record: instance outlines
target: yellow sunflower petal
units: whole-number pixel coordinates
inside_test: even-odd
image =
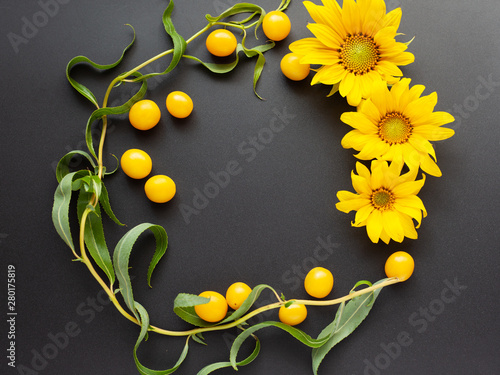
[[[371,194],[372,190],[370,187],[369,182],[365,178],[355,174],[352,171],[351,175],[352,183],[353,187],[358,194],[364,194],[368,195]]]
[[[359,176],[360,176],[364,178],[368,181],[370,181],[371,177],[371,174],[368,168],[363,164],[359,162],[356,162],[356,170]]]
[[[373,190],[383,187],[384,179],[384,173],[388,168],[387,162],[379,160],[374,160],[372,161],[371,172],[372,170],[371,177],[371,186]]]
[[[427,125],[440,126],[450,123],[455,121],[455,118],[450,114],[446,112],[441,111],[437,111],[430,114],[429,115],[422,118],[417,121],[414,121],[411,123],[415,126]]]
[[[366,205],[358,210],[355,217],[355,223],[357,224],[356,226],[360,224],[360,223],[364,223],[367,219],[368,217],[374,209],[371,205]]]
[[[442,127],[427,125],[422,125],[413,129],[414,134],[418,134],[430,141],[439,141],[447,139],[453,136],[456,133],[453,129]]]
[[[351,92],[352,89],[354,85],[355,77],[354,73],[347,73],[343,80],[340,82],[339,91],[340,95],[344,97]]]
[[[392,192],[398,197],[405,197],[405,196],[418,194],[425,182],[425,178],[419,180],[408,182],[403,183],[396,186],[392,189]]]
[[[361,160],[369,160],[380,157],[388,151],[390,146],[386,143],[379,140],[371,141],[364,144],[359,153],[354,155],[357,158]]]
[[[402,12],[401,8],[397,8],[387,13],[383,21],[382,27],[388,27],[390,26],[395,28],[398,29],[400,25],[400,23],[402,16]]]
[[[410,196],[396,198],[396,200],[395,204],[399,204],[399,205],[418,209],[422,211],[425,218],[426,215],[427,217],[427,212],[423,203],[421,199],[417,196],[413,195],[408,195]]]
[[[397,65],[404,66],[408,65],[414,62],[415,58],[416,57],[412,54],[414,53],[406,52],[402,52],[402,53],[392,56],[387,57],[387,60]]]
[[[417,231],[415,230],[415,226],[411,218],[405,215],[400,215],[400,219],[402,226],[404,230],[405,237],[412,239],[417,239],[418,237]]]
[[[328,97],[332,96],[333,95],[337,92],[338,92],[340,83],[335,83],[337,84],[333,84],[331,90],[327,96]]]
[[[397,33],[397,29],[393,27],[385,27],[377,32],[374,37],[374,39],[375,43],[381,46],[384,46],[388,44],[395,43],[394,39]]]
[[[306,1],[303,3],[311,17],[315,22],[320,23],[326,25],[332,29],[336,33],[340,36],[345,35],[345,30],[341,21],[341,19],[336,13],[329,10],[328,7],[323,7],[315,4],[309,1]]]
[[[304,56],[310,53],[321,53],[324,51],[331,51],[325,45],[315,38],[304,38],[293,42],[289,45],[289,49],[294,53]]]
[[[363,133],[367,134],[376,133],[378,128],[374,123],[367,118],[367,116],[362,113],[356,112],[345,112],[340,116],[341,121],[349,125],[354,128],[359,130]]]
[[[415,100],[408,104],[405,110],[405,115],[412,121],[418,121],[421,117],[426,115],[432,113],[437,103],[437,93],[435,92],[431,94],[420,98]]]
[[[353,193],[349,191],[342,190],[337,192],[337,197],[339,200],[340,201],[345,201],[349,200],[361,198],[360,197],[358,194]]]
[[[397,242],[402,242],[404,238],[404,230],[400,222],[399,214],[390,210],[382,212],[382,224],[385,231],[391,238]]]
[[[408,141],[416,150],[429,154],[435,159],[436,157],[435,151],[431,143],[426,139],[420,135],[418,134],[412,134]]]
[[[395,104],[395,108],[392,110],[397,110],[399,111],[401,107],[401,99],[404,95],[405,93],[409,91],[409,85],[411,81],[412,80],[408,78],[404,78],[392,86],[390,90],[390,96],[392,97]]]
[[[419,209],[411,207],[402,206],[398,204],[394,204],[394,209],[409,216],[409,217],[415,219],[417,222],[419,226],[422,220],[422,211]]]
[[[362,28],[364,32],[370,35],[375,35],[383,26],[384,17],[386,16],[386,6],[384,0],[374,0],[363,2],[358,1],[359,7],[362,12],[361,18],[363,23]]]
[[[386,98],[389,94],[386,83],[382,81],[378,81],[373,84],[372,90],[372,94],[370,98],[373,103],[378,109],[382,117],[386,115],[387,111]]]
[[[357,198],[359,199],[354,199],[346,201],[344,201],[336,203],[336,208],[340,211],[346,213],[348,213],[352,211],[357,211],[368,204],[369,204],[369,200],[365,198]]]
[[[333,85],[341,81],[348,72],[339,65],[335,65],[331,66],[324,66],[320,68],[314,76],[311,82],[311,86],[317,83],[329,84]]]
[[[362,102],[358,107],[358,111],[368,117],[370,121],[371,121],[375,124],[377,124],[380,120],[382,116],[381,115],[376,105],[374,105],[370,98]]]
[[[401,70],[397,67],[397,65],[389,61],[385,60],[382,60],[377,63],[377,70],[382,73],[385,74],[393,76],[403,76],[403,74]]]
[[[325,25],[321,24],[312,23],[307,25],[307,27],[316,37],[319,41],[328,47],[335,50],[339,49],[343,42],[343,38],[334,32],[332,29]]]
[[[376,243],[378,242],[383,229],[381,213],[379,210],[374,210],[369,216],[366,222],[366,227],[367,233],[369,237],[372,242]]]
[[[382,230],[382,232],[380,236],[380,238],[385,244],[389,244],[389,243],[391,239],[389,235],[384,231],[386,230]]]
[[[361,32],[361,21],[359,15],[358,5],[356,4],[354,0],[344,0],[342,10],[342,20],[345,27],[347,33],[352,34],[356,34]]]
[[[441,177],[442,173],[440,169],[434,160],[432,160],[430,156],[426,154],[423,154],[421,158],[420,166],[423,171],[433,176],[437,177]]]
[[[418,85],[415,85],[410,88],[410,94],[409,101],[411,102],[418,99],[421,96],[425,89],[425,86],[420,84],[416,84]]]
[[[311,51],[305,56],[301,57],[300,62],[302,64],[307,64],[330,65],[334,65],[340,63],[338,52],[330,50],[325,50],[321,51],[316,51],[318,52]]]

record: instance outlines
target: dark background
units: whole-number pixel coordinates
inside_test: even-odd
[[[160,124],[148,133],[133,129],[124,115],[112,119],[104,152],[119,156],[132,146],[146,150],[153,158],[153,173],[170,175],[177,183],[177,196],[166,205],[154,205],[143,194],[143,181],[133,181],[120,172],[105,179],[115,213],[130,228],[145,221],[164,225],[169,235],[169,250],[153,276],[153,289],[147,287],[145,277],[154,244],[150,235],[141,236],[131,258],[135,297],[148,309],[153,324],[174,330],[187,327],[172,311],[173,301],[178,292],[198,293],[210,289],[224,292],[233,281],[270,284],[289,298],[306,298],[302,284],[303,273],[316,264],[331,269],[336,280],[332,297],[344,296],[359,279],[376,280],[384,278],[383,263],[396,250],[410,251],[416,262],[416,271],[410,281],[384,289],[369,316],[355,332],[332,351],[320,368],[321,374],[500,374],[498,327],[499,293],[499,240],[498,151],[500,136],[497,117],[500,95],[500,8],[497,0],[387,1],[388,8],[402,7],[401,42],[416,36],[410,48],[417,60],[402,71],[415,82],[426,85],[425,95],[437,90],[440,99],[436,108],[454,114],[455,137],[435,144],[442,178],[428,177],[420,195],[429,211],[415,239],[389,245],[370,243],[365,230],[349,226],[354,217],[335,210],[337,190],[351,190],[350,172],[356,163],[352,150],[343,150],[339,141],[351,129],[338,119],[344,111],[353,110],[339,94],[327,99],[328,87],[288,81],[279,71],[279,62],[291,41],[310,35],[305,26],[311,20],[301,2],[294,0],[287,11],[294,28],[289,37],[270,52],[257,90],[266,100],[257,99],[251,90],[254,61],[245,60],[230,74],[217,76],[190,61],[183,61],[170,75],[151,80],[147,97],[159,103],[163,113]],[[120,68],[102,74],[84,66],[73,69],[75,78],[89,86],[101,102],[106,87],[116,75],[171,47],[160,20],[167,1],[151,0],[62,1],[47,14],[42,5],[53,2],[2,1],[0,8],[2,165],[0,233],[1,349],[0,374],[137,374],[131,351],[140,331],[108,304],[85,266],[71,261],[73,255],[54,231],[51,220],[52,197],[57,184],[54,174],[55,163],[70,149],[84,149],[84,127],[93,106],[71,88],[65,77],[65,65],[75,55],[84,55],[99,63],[114,62],[132,38],[127,23],[134,25],[138,38]],[[260,332],[262,354],[250,365],[240,369],[239,374],[311,374],[310,349],[276,328]],[[236,2],[229,0],[178,0],[173,15],[178,32],[187,38],[205,25],[204,14],[215,14]],[[205,335],[209,346],[194,344],[178,374],[194,374],[208,363],[229,359],[228,344],[237,332]],[[235,159],[243,170],[187,224],[178,207],[192,204],[195,189],[203,190],[212,173],[220,172]],[[140,359],[149,368],[166,369],[175,363],[185,340],[153,335],[139,350]],[[16,370],[7,366],[7,265],[16,267]],[[249,163],[237,148],[269,126],[276,112],[289,114],[288,123]],[[175,89],[189,93],[195,102],[195,111],[187,120],[173,120],[163,105],[166,95]],[[309,309],[309,318],[299,327],[315,337],[333,318],[336,307]],[[22,36],[24,22],[35,20],[40,24],[16,50],[9,41],[9,32]],[[107,241],[111,250],[126,230],[107,220]],[[390,357],[382,353],[406,331],[412,342]],[[73,336],[56,353],[50,352],[51,338],[69,329]],[[189,53],[209,60],[201,37],[187,48]],[[130,85],[114,90],[111,105],[128,98]],[[332,254],[315,252],[319,239],[334,244]],[[43,350],[52,358],[38,363],[39,371],[26,370]],[[258,0],[268,11],[277,8],[278,0]],[[168,64],[169,58],[151,64],[153,70],[162,72]],[[450,283],[462,286],[453,298],[446,289]],[[257,304],[262,305],[272,299],[265,292]],[[484,80],[496,82],[496,86],[480,87]],[[379,369],[368,371],[368,366],[378,364]],[[274,311],[265,319],[278,319]]]

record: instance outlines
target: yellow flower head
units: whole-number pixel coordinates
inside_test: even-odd
[[[434,108],[437,103],[437,96],[435,92],[427,96],[420,97],[425,88],[423,85],[416,85],[409,89],[410,79],[406,78],[398,82],[389,90],[386,84],[382,83],[374,85],[371,97],[361,103],[357,112],[345,112],[341,117],[342,121],[354,128],[342,140],[342,147],[347,148],[352,148],[360,152],[354,156],[362,160],[370,160],[375,158],[402,163],[406,163],[410,169],[421,167],[424,172],[434,176],[441,176],[441,171],[435,162],[436,158],[435,151],[430,141],[437,141],[447,139],[455,133],[452,129],[442,127],[442,125],[455,121],[453,116],[445,112],[433,112]]]
[[[398,8],[386,14],[386,5],[384,0],[343,0],[343,8],[334,0],[322,0],[324,6],[319,6],[305,0],[304,4],[315,23],[308,25],[309,30],[314,34],[315,38],[307,38],[299,40],[291,44],[290,48],[292,52],[302,55],[301,63],[321,65],[310,84],[320,83],[333,86],[332,93],[339,91],[342,96],[347,98],[350,105],[357,106],[363,98],[368,97],[374,82],[383,81],[393,84],[403,75],[398,66],[406,65],[414,62],[414,55],[408,52],[404,52],[407,48],[406,44],[395,41],[402,14],[401,9]]]
[[[357,175],[352,171],[352,183],[356,193],[341,190],[337,194],[339,201],[336,205],[337,210],[347,213],[356,211],[355,220],[351,225],[357,227],[366,226],[367,233],[372,242],[377,243],[380,239],[387,244],[391,239],[401,243],[405,237],[416,239],[417,234],[413,220],[414,218],[420,227],[422,216],[426,217],[427,213],[422,201],[417,195],[425,181],[425,174],[421,180],[415,180],[418,170],[414,168],[401,176],[402,164],[394,162],[389,165],[386,161],[374,160],[371,164],[371,171],[358,161],[356,165]]]

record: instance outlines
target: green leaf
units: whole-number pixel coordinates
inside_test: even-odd
[[[279,11],[283,11],[287,9],[287,8],[291,2],[291,0],[282,0],[280,5],[277,10]]]
[[[372,292],[358,296],[352,299],[346,304],[342,303],[338,310],[334,321],[330,324],[319,334],[318,339],[328,338],[328,341],[321,347],[313,349],[312,354],[312,363],[314,375],[317,375],[319,366],[324,358],[333,347],[353,332],[366,317],[371,310],[373,303],[380,293],[381,287]],[[364,284],[371,285],[371,283],[364,281],[360,281],[354,286],[353,290],[358,286]],[[373,285],[376,285],[388,279],[382,279]]]
[[[237,371],[237,366],[236,357],[241,346],[246,339],[255,332],[263,328],[270,327],[276,327],[281,329],[288,333],[296,339],[308,346],[314,348],[320,347],[328,341],[328,337],[314,339],[300,329],[291,326],[280,322],[272,321],[266,321],[245,329],[234,341],[230,351],[230,362],[233,368]]]
[[[209,323],[202,319],[197,315],[195,311],[194,306],[208,303],[210,300],[209,298],[201,297],[196,295],[184,293],[179,293],[174,301],[174,311],[180,318],[189,323],[198,327],[209,327],[214,325],[214,323]]]
[[[88,215],[85,224],[84,240],[90,254],[96,263],[104,272],[108,278],[111,284],[113,284],[115,280],[115,275],[109,251],[105,239],[103,226],[100,211],[100,206],[99,204],[95,207],[95,211]],[[77,206],[78,216],[80,221],[84,211],[93,197],[93,193],[80,190]]]
[[[56,177],[58,182],[61,182],[62,178],[67,175],[70,171],[70,166],[71,162],[74,157],[82,156],[87,159],[87,160],[94,169],[96,164],[90,155],[84,151],[78,150],[74,150],[69,152],[64,156],[60,160],[56,168]]]
[[[156,249],[148,270],[148,285],[150,285],[150,279],[153,271],[156,265],[166,251],[168,243],[167,235],[163,227],[148,223],[143,223],[129,230],[119,241],[115,248],[113,256],[113,260],[116,276],[118,280],[122,295],[127,306],[133,313],[139,319],[134,308],[134,301],[131,282],[129,272],[129,259],[133,246],[140,235],[145,231],[149,229],[154,235],[156,240]]]
[[[207,375],[219,369],[225,368],[232,367],[232,362],[217,362],[219,363],[214,363],[205,367],[196,374],[199,375]],[[254,337],[256,341],[255,347],[252,353],[248,357],[241,361],[236,363],[238,367],[247,365],[253,361],[258,355],[260,351],[260,342],[258,338]]]
[[[79,63],[88,63],[93,67],[102,70],[107,70],[116,67],[122,60],[126,52],[133,44],[135,40],[135,29],[130,25],[126,25],[131,27],[134,33],[132,42],[124,49],[120,58],[115,62],[111,64],[105,65],[98,64],[92,61],[88,58],[84,56],[77,56],[70,60],[66,67],[66,76],[70,84],[81,94],[90,101],[98,108],[100,107],[95,96],[87,87],[79,83],[71,77],[70,73],[72,68]]]
[[[274,42],[256,46],[250,49],[246,48],[242,43],[238,43],[235,55],[235,59],[233,62],[221,64],[205,62],[194,56],[186,55],[183,57],[196,61],[209,70],[214,73],[221,74],[227,73],[233,70],[239,64],[239,54],[242,50],[248,58],[251,58],[258,55],[258,58],[254,69],[253,86],[254,92],[256,96],[262,99],[256,92],[256,86],[259,79],[265,63],[265,58],[262,54],[275,46]]]
[[[171,18],[174,7],[174,2],[175,1],[171,0],[168,5],[163,14],[162,19],[165,30],[172,40],[173,44],[173,50],[172,59],[169,65],[164,72],[157,72],[146,74],[138,78],[133,80],[134,82],[146,80],[152,77],[157,76],[164,75],[168,73],[174,69],[178,64],[182,58],[187,46],[187,43],[183,37],[179,34],[177,32],[174,26]]]
[[[85,136],[88,149],[92,156],[96,159],[98,159],[93,146],[92,131],[92,125],[96,120],[100,119],[105,116],[110,115],[116,115],[125,113],[129,111],[132,105],[143,98],[147,90],[147,80],[143,80],[140,88],[136,94],[125,103],[122,105],[114,107],[107,107],[98,109],[93,112],[89,118],[87,122],[86,131]],[[138,77],[143,77],[138,71],[130,75]]]
[[[142,342],[147,336],[149,325],[149,316],[147,312],[143,306],[136,302],[135,303],[134,308],[138,313],[139,318],[138,319],[141,325],[141,329],[139,337],[134,347],[133,354],[137,369],[141,375],[165,375],[170,374],[176,371],[180,366],[186,357],[189,349],[188,343],[189,341],[189,336],[187,339],[184,347],[181,353],[179,358],[174,366],[170,369],[159,371],[150,369],[141,364],[137,356],[137,352],[138,348]]]
[[[248,3],[238,3],[224,11],[222,13],[215,17],[208,14],[206,15],[206,19],[210,22],[217,22],[225,18],[235,15],[243,13],[248,13],[265,14],[265,10],[261,7],[257,5]]]
[[[106,188],[105,187],[104,183],[102,183],[101,196],[100,194],[99,202],[101,203],[102,207],[108,216],[117,224],[121,226],[125,225],[123,224],[118,220],[110,206],[108,193]]]
[[[60,182],[54,194],[54,202],[52,212],[52,218],[53,224],[58,234],[69,247],[75,252],[74,244],[72,238],[69,221],[69,208],[73,187],[73,180],[81,178],[84,175],[90,173],[87,171],[77,171],[65,175]]]
[[[120,161],[119,160],[116,156],[117,155],[111,154],[111,156],[113,156],[117,163],[115,168],[109,172],[107,172],[105,166],[104,169],[104,175],[110,175],[116,172],[118,169],[120,165]],[[97,175],[97,170],[96,173]]]
[[[200,333],[198,333],[190,336],[194,341],[203,345],[207,345],[204,341],[203,335]]]

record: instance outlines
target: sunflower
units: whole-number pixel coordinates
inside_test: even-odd
[[[413,219],[417,221],[419,228],[423,214],[424,218],[427,213],[422,201],[417,195],[425,181],[425,174],[421,180],[415,180],[418,170],[412,169],[408,172],[401,175],[402,163],[392,162],[389,166],[386,161],[378,160],[373,160],[371,164],[371,171],[360,162],[356,163],[357,175],[352,171],[352,183],[356,193],[345,191],[340,191],[336,194],[339,201],[336,205],[337,210],[347,213],[357,211],[352,226],[357,227],[366,226],[367,234],[372,242],[377,243],[380,239],[387,244],[391,239],[401,243],[405,237],[413,239],[418,238]]]
[[[331,94],[339,91],[342,97],[346,97],[350,105],[357,106],[362,99],[369,96],[372,84],[379,81],[384,81],[392,84],[398,81],[403,74],[398,66],[408,65],[414,61],[413,53],[405,52],[408,44],[400,43],[395,41],[402,14],[401,9],[398,8],[386,14],[386,6],[384,0],[348,0],[344,0],[342,9],[335,0],[322,0],[324,6],[316,5],[309,1],[304,2],[305,6],[315,23],[309,24],[308,29],[314,34],[315,38],[306,38],[293,42],[290,46],[291,51],[304,56],[300,63],[321,65],[310,84],[320,83],[333,86]]]
[[[341,143],[344,148],[352,148],[360,152],[354,156],[362,160],[369,160],[378,158],[389,161],[393,160],[406,163],[410,169],[421,167],[424,172],[434,176],[441,176],[441,172],[435,161],[436,157],[434,148],[429,141],[437,141],[446,139],[454,135],[454,130],[441,126],[454,121],[453,116],[445,112],[433,112],[434,108],[437,103],[437,96],[435,92],[427,96],[420,96],[426,87],[422,85],[416,85],[409,89],[410,79],[404,78],[389,89],[386,84],[382,83],[375,84],[372,90],[372,96],[360,104],[357,112],[347,112],[342,114],[341,120],[355,129],[346,134]]]

